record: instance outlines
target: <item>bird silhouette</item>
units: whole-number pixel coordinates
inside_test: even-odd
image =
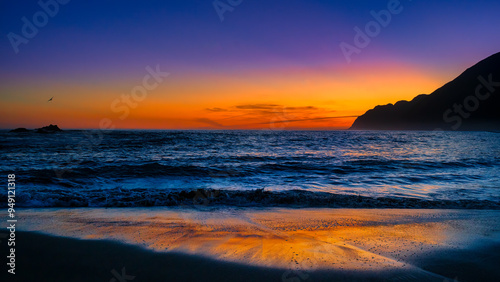
[[[52,97],[46,102],[51,102],[53,99],[53,97]]]

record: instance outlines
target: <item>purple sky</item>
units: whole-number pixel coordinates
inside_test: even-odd
[[[343,42],[354,45],[355,27],[364,28],[372,19],[371,11],[386,10],[390,1],[322,1],[286,0],[266,1],[246,0],[224,13],[222,22],[211,0],[145,1],[72,1],[64,5],[59,4],[58,10],[27,44],[19,44],[17,55],[11,43],[12,34],[22,36],[23,16],[33,22],[33,16],[42,9],[36,1],[2,1],[0,5],[0,84],[0,100],[4,106],[14,100],[15,90],[28,86],[39,87],[40,83],[47,87],[68,84],[82,86],[115,84],[139,79],[144,73],[145,66],[161,65],[177,77],[199,79],[203,74],[220,76],[251,72],[264,74],[275,71],[296,69],[320,72],[325,69],[341,73],[346,69],[389,64],[407,65],[440,78],[452,78],[471,65],[500,50],[500,37],[497,33],[500,26],[500,1],[417,1],[403,0],[399,2],[400,13],[392,15],[389,24],[381,30],[361,52],[351,56],[352,62],[348,64],[339,45]],[[110,93],[109,100],[117,93]]]

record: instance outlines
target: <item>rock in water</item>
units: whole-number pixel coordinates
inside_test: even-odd
[[[51,125],[43,127],[41,128],[39,128],[35,131],[38,133],[49,133],[62,132],[62,130],[56,125],[49,124]]]
[[[25,128],[17,128],[9,131],[9,132],[20,133],[29,132],[31,131]]]

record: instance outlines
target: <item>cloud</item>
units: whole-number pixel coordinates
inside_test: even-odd
[[[207,111],[214,112],[225,112],[245,110],[248,111],[255,111],[255,113],[266,114],[274,114],[278,111],[297,112],[308,112],[310,111],[314,112],[318,111],[322,111],[322,109],[312,106],[293,107],[289,107],[284,105],[274,104],[245,104],[243,105],[238,105],[231,107],[228,109],[216,107],[210,108],[206,108]]]
[[[195,120],[195,121],[206,124],[217,127],[225,127],[225,126],[217,122],[207,118],[199,118]]]
[[[248,104],[246,105],[240,105],[236,106],[237,109],[252,110],[265,110],[274,109],[278,107],[283,107],[282,105],[270,104]]]
[[[319,110],[319,108],[312,106],[305,106],[303,107],[285,107],[287,111],[288,110]]]
[[[205,118],[200,118],[196,120],[214,127],[225,128],[245,128],[266,125],[278,124],[297,123],[303,122],[310,123],[320,123],[329,122],[334,119],[352,118],[357,116],[332,116],[335,111],[330,109],[319,108],[315,106],[287,106],[279,104],[267,103],[257,103],[253,104],[242,104],[223,108],[215,107],[205,109],[211,113],[211,119]],[[222,121],[225,125],[220,124]]]
[[[226,109],[216,107],[212,108],[206,108],[207,111],[214,112],[224,112],[228,110]]]
[[[235,106],[236,109],[241,110],[256,110],[261,113],[265,113],[263,114],[269,113],[271,114],[276,113],[277,110],[281,111],[294,112],[313,112],[320,111],[322,110],[314,106],[289,107],[289,106],[282,105],[276,104],[248,104],[246,105],[241,105]]]
[[[334,117],[323,117],[307,118],[299,119],[283,120],[266,122],[258,123],[259,124],[263,124],[282,123],[296,122],[311,121],[320,121],[332,119],[350,118],[359,117],[357,116],[336,116]]]

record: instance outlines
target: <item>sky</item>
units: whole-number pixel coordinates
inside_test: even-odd
[[[428,94],[454,78],[467,68],[500,50],[500,38],[498,34],[500,1],[395,1],[254,0],[102,1],[53,0],[29,1],[0,0],[0,128],[10,129],[19,127],[36,128],[53,123],[62,128],[177,129],[347,129],[355,118],[374,106],[410,99],[420,94]]]

